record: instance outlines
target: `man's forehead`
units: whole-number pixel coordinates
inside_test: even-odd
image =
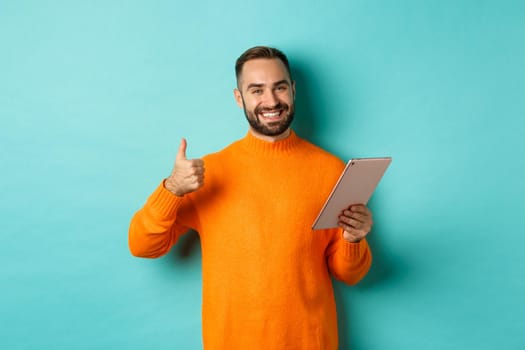
[[[264,84],[272,84],[284,80],[290,82],[290,77],[286,68],[286,67],[282,61],[276,58],[268,59],[264,58],[248,60],[244,65],[241,72],[239,82],[240,85],[244,85],[253,83]]]

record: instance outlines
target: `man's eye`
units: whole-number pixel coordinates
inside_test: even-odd
[[[262,93],[262,89],[255,89],[251,91],[253,92],[251,93],[256,94],[260,94]]]
[[[280,86],[277,87],[277,91],[286,91],[287,89],[288,88],[284,85]]]

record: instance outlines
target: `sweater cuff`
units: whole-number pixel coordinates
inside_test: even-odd
[[[152,193],[148,199],[148,205],[157,213],[162,217],[166,217],[170,218],[175,216],[176,212],[183,202],[183,197],[179,197],[175,195],[168,190],[164,186],[164,179],[153,193]]]
[[[343,256],[347,259],[351,260],[355,259],[359,259],[368,249],[368,245],[365,239],[362,239],[360,242],[354,243],[348,241],[343,238],[341,238],[343,242]]]

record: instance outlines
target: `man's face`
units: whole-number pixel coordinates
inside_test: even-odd
[[[294,114],[294,105],[295,83],[291,81],[285,66],[279,59],[256,59],[245,62],[238,83],[238,89],[234,89],[234,95],[239,106],[243,108],[247,119],[253,131],[264,136],[277,136],[283,134],[290,127]]]

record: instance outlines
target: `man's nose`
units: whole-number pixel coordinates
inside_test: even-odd
[[[267,106],[272,107],[278,104],[278,100],[274,92],[275,91],[270,90],[266,92],[264,98],[264,102]]]

